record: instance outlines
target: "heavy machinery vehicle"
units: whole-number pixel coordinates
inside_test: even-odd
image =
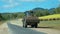
[[[28,25],[32,25],[30,26],[33,27],[37,28],[38,24],[40,21],[37,16],[34,15],[34,11],[28,11],[24,12],[25,14],[25,16],[22,21],[23,23],[23,27],[26,28],[27,28]]]

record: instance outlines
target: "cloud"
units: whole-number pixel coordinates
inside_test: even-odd
[[[60,0],[57,0],[59,1],[60,1]]]
[[[11,8],[16,6],[20,4],[19,3],[16,3],[12,4],[4,5],[1,7],[6,8]]]
[[[20,0],[18,1],[30,2],[43,2],[47,0]]]
[[[19,3],[14,0],[2,0],[2,2],[6,3],[1,7],[4,8],[11,8],[15,7],[19,5]]]
[[[21,2],[19,1],[26,2],[43,2],[47,0],[0,0],[1,1],[5,3],[2,7],[5,8],[12,8],[17,6],[21,4],[17,2],[17,1]]]
[[[10,3],[15,2],[13,0],[9,0]]]

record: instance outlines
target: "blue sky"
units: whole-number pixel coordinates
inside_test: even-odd
[[[0,0],[0,13],[6,13],[11,12],[9,13],[13,12],[11,13],[18,12],[23,12],[28,10],[32,10],[34,8],[39,7],[47,9],[59,7],[57,6],[60,4],[60,0]]]

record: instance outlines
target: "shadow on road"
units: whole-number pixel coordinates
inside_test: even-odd
[[[30,28],[23,28],[23,27],[12,24],[8,23],[8,27],[11,33],[14,34],[47,34],[43,32],[39,32],[35,30],[31,30]]]
[[[52,27],[37,27],[40,28],[54,28]]]
[[[53,28],[53,27],[37,27],[37,28]],[[28,28],[32,28],[32,27],[28,27]],[[34,27],[33,27],[34,28]]]

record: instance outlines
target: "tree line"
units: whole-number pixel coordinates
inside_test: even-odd
[[[60,7],[48,9],[40,8],[38,7],[31,10],[34,11],[34,14],[39,17],[42,16],[44,16],[52,14],[60,14]],[[24,12],[19,12],[15,13],[0,13],[0,21],[3,20],[15,19],[22,18],[25,16]]]
[[[32,9],[35,13],[34,14],[39,17],[42,16],[44,16],[54,14],[60,14],[60,7],[58,7],[56,8],[46,9],[40,8],[36,8]]]
[[[0,13],[0,21],[4,20],[8,20],[15,19],[21,18],[25,15],[24,14],[23,12],[18,12],[20,13]]]

